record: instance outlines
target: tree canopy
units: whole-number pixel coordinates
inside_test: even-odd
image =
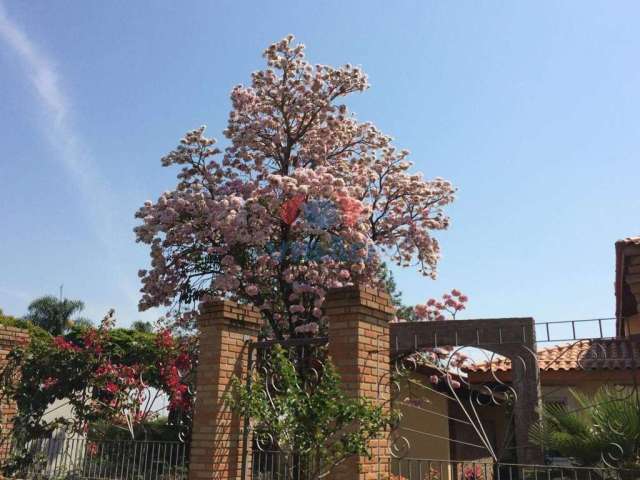
[[[371,123],[358,121],[342,100],[369,87],[367,77],[361,69],[348,64],[337,68],[307,62],[302,44],[295,44],[291,35],[265,49],[266,68],[252,74],[250,86],[236,86],[231,93],[232,108],[224,134],[229,144],[223,151],[215,146],[216,140],[206,137],[204,127],[186,133],[179,146],[162,159],[163,166],[181,166],[176,187],[160,196],[156,202],[148,201],[136,214],[142,223],[135,229],[138,241],[150,245],[151,269],[139,271],[143,286],[140,307],[175,306],[178,321],[189,326],[199,301],[222,296],[257,306],[267,322],[269,335],[279,337],[314,334],[323,328],[325,321],[322,306],[328,289],[354,283],[381,286],[379,271],[384,256],[401,266],[416,265],[424,275],[435,276],[440,247],[433,233],[448,228],[449,220],[442,208],[453,201],[455,190],[449,182],[437,177],[429,181],[411,170],[408,151],[396,148],[391,139]]]

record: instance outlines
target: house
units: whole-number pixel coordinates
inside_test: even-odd
[[[461,371],[451,373],[459,387],[454,389],[445,381],[433,386],[430,379],[437,371],[422,364],[398,385],[396,403],[400,408],[402,415],[396,441],[399,456],[407,458],[428,458],[442,460],[487,460],[516,461],[515,453],[514,423],[511,413],[514,402],[518,401],[513,388],[514,382],[511,359],[483,351],[486,356],[479,355]],[[604,386],[617,390],[634,388],[640,381],[640,285],[640,236],[616,242],[616,325],[614,338],[595,338],[579,339],[537,349],[537,360],[539,371],[539,403],[562,403],[570,409],[577,408],[571,389],[591,395]]]

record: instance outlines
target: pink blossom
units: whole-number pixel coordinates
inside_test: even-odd
[[[319,325],[315,322],[311,322],[311,323],[304,324],[296,327],[295,329],[297,333],[316,335],[318,333],[319,329]]]
[[[305,307],[303,305],[297,304],[293,304],[295,305],[291,305],[289,309],[291,313],[300,313],[305,311]]]
[[[41,387],[45,390],[49,389],[53,387],[58,384],[58,380],[52,377],[47,377],[43,382]]]
[[[355,225],[358,221],[360,215],[364,209],[362,203],[356,199],[346,196],[342,196],[338,198],[338,202],[343,213],[343,222],[346,226],[351,227]]]
[[[259,290],[257,286],[253,284],[249,285],[248,285],[245,290],[248,295],[251,296],[255,296],[258,294]]]
[[[429,310],[427,305],[421,305],[419,304],[414,307],[414,310],[417,316],[422,319],[426,319],[429,313]]]
[[[453,288],[451,295],[446,293],[442,295],[442,302],[432,298],[427,300],[426,304],[422,305],[416,305],[414,308],[414,313],[419,320],[430,321],[442,321],[448,318],[455,319],[457,313],[462,310],[466,309],[465,302],[469,299],[458,290]],[[458,297],[457,301],[454,297]]]

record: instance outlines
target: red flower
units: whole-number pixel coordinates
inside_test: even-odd
[[[97,368],[95,373],[97,377],[102,377],[117,373],[116,372],[116,367],[112,364],[108,362],[101,364],[98,368]]]
[[[305,200],[305,196],[301,194],[298,194],[283,203],[281,207],[280,214],[281,219],[288,225],[293,224],[297,218],[300,212],[300,208]]]
[[[54,337],[53,342],[55,346],[62,350],[69,351],[73,351],[77,352],[81,350],[78,346],[66,340],[61,336],[58,336]]]
[[[97,454],[98,450],[98,446],[96,443],[90,442],[87,445],[87,453],[91,456],[93,456]]]
[[[177,369],[182,370],[186,370],[190,369],[191,364],[191,360],[189,356],[186,352],[181,352],[176,358],[174,363]]]
[[[157,334],[156,340],[156,344],[161,348],[169,348],[173,346],[174,342],[173,337],[171,333],[168,329],[164,329]]]
[[[97,354],[102,353],[103,349],[101,344],[101,340],[98,335],[98,332],[94,329],[88,329],[83,336],[83,342],[86,348],[92,350]]]
[[[118,385],[112,382],[110,382],[106,384],[105,389],[108,392],[112,394],[116,394],[117,393],[119,389]]]

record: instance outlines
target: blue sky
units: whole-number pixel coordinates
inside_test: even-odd
[[[373,87],[350,103],[360,119],[372,121],[394,137],[397,145],[411,150],[416,170],[450,179],[459,189],[458,201],[449,209],[453,227],[440,235],[443,252],[438,281],[423,279],[413,271],[395,272],[407,303],[416,303],[456,286],[471,297],[466,317],[534,316],[539,322],[613,315],[614,240],[639,233],[640,71],[639,3],[635,2],[509,2],[353,1],[287,2],[199,1],[109,2],[0,1],[0,128],[3,152],[0,158],[0,309],[21,316],[32,298],[64,288],[65,296],[85,300],[89,317],[99,319],[110,306],[116,308],[121,324],[156,317],[160,312],[137,313],[138,269],[147,266],[147,250],[133,241],[134,213],[138,206],[173,186],[175,171],[161,168],[159,160],[187,130],[207,123],[209,133],[220,139],[229,108],[228,92],[235,84],[248,82],[250,72],[262,67],[261,49],[290,33],[306,44],[310,61],[330,64],[357,63],[368,73]]]

